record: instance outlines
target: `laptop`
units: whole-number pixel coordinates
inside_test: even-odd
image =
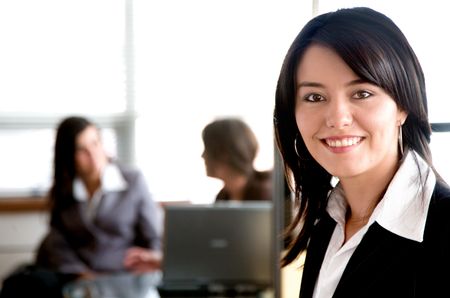
[[[162,267],[162,282],[158,289],[167,291],[174,290],[186,291],[190,290],[222,288],[247,289],[264,289],[273,285],[274,252],[274,244],[272,218],[272,202],[250,201],[245,202],[223,202],[210,205],[170,205],[165,207],[165,230],[163,244],[164,261]]]

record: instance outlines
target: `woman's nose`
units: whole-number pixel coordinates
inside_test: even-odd
[[[347,127],[352,125],[353,121],[353,114],[350,102],[346,99],[340,98],[341,99],[336,99],[329,102],[327,111],[326,112],[326,125],[331,128],[335,128],[339,129]]]

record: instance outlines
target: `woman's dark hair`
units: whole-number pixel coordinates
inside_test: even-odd
[[[285,265],[293,261],[307,246],[315,221],[325,210],[328,192],[332,188],[330,184],[331,175],[313,159],[308,151],[298,130],[295,116],[296,100],[296,70],[307,48],[313,44],[327,47],[337,53],[343,60],[361,79],[380,87],[392,97],[400,110],[405,111],[408,115],[403,127],[403,144],[405,148],[410,148],[416,152],[432,167],[429,145],[431,130],[428,119],[427,102],[424,75],[418,60],[406,38],[393,21],[386,16],[369,8],[359,7],[339,10],[320,15],[308,22],[295,39],[288,51],[281,69],[276,90],[276,100],[274,112],[274,125],[276,141],[284,162],[286,173],[291,186],[295,191],[295,198],[298,205],[298,212],[291,225],[286,232],[286,237],[290,237],[296,228],[301,225],[300,233],[292,239],[287,254],[283,257],[282,264]],[[295,187],[291,181],[290,176],[295,180]]]
[[[237,118],[226,118],[216,120],[208,124],[202,131],[202,137],[204,145],[204,154],[210,159],[224,163],[228,165],[237,172],[249,176],[254,170],[254,163],[258,150],[257,138],[249,126],[243,121]]]
[[[72,189],[73,181],[76,175],[75,157],[76,143],[76,139],[80,133],[90,126],[94,125],[92,122],[85,118],[77,116],[72,116],[64,119],[60,123],[57,128],[54,150],[54,169],[53,184],[50,190],[49,198],[52,214],[58,214],[60,210],[65,208],[74,202]]]

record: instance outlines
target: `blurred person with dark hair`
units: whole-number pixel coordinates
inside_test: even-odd
[[[64,284],[75,279],[93,277],[99,274],[128,271],[138,273],[159,269],[162,256],[161,251],[162,217],[159,205],[152,199],[143,176],[138,170],[123,165],[107,156],[102,143],[99,130],[94,123],[83,117],[72,116],[64,119],[57,128],[54,157],[54,180],[49,194],[50,210],[50,225],[48,233],[39,245],[35,264],[20,269],[5,280],[1,297],[22,297],[32,293],[41,297],[61,297]]]
[[[271,171],[257,171],[254,167],[254,161],[259,149],[257,139],[254,133],[248,125],[243,121],[237,118],[225,118],[215,120],[204,127],[202,134],[204,149],[202,156],[205,162],[206,172],[209,177],[217,178],[223,181],[224,185],[222,189],[216,196],[216,202],[234,200],[240,201],[251,200],[271,200],[272,194],[272,188]]]

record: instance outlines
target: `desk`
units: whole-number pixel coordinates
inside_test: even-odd
[[[68,284],[64,287],[63,292],[64,298],[161,298],[155,286],[161,282],[161,274],[158,272],[154,273],[139,275],[128,274],[126,273],[106,275],[100,276],[94,279],[74,281]]]
[[[69,283],[63,289],[64,298],[167,298],[165,297],[178,298],[192,297],[201,298],[241,298],[274,298],[273,293],[269,290],[256,293],[245,293],[223,292],[208,293],[205,291],[194,292],[196,291],[183,292],[179,291],[171,292],[158,288],[162,281],[162,274],[158,272],[139,275],[124,273],[100,276],[94,279],[88,280],[81,280]]]

